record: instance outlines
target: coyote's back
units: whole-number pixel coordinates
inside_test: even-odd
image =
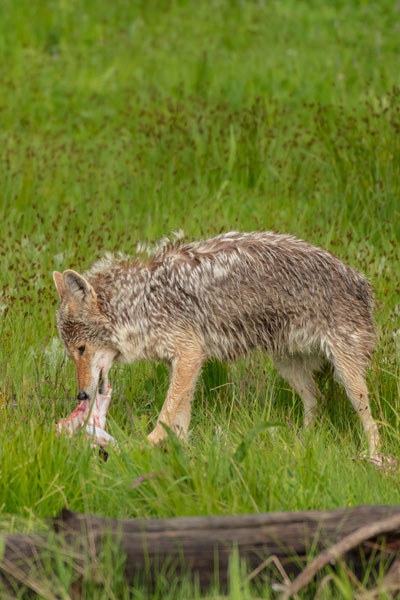
[[[349,346],[355,345],[368,359],[374,347],[374,328],[372,318],[372,287],[364,277],[329,253],[288,235],[281,235],[269,232],[244,234],[233,232],[206,241],[187,245],[169,244],[156,253],[148,267],[152,270],[153,294],[163,299],[168,288],[168,305],[174,320],[185,326],[192,326],[201,340],[207,354],[221,359],[234,357],[253,348],[262,348],[277,356],[300,353],[329,353],[335,338],[345,336]]]

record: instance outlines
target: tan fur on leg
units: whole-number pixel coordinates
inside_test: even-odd
[[[173,362],[171,380],[167,396],[159,416],[157,424],[154,430],[149,434],[148,439],[151,444],[159,444],[167,435],[166,430],[162,427],[161,423],[165,424],[169,427],[178,435],[183,438],[187,436],[190,421],[191,411],[191,403],[193,398],[196,382],[201,371],[205,356],[201,349],[194,344],[192,339],[190,346],[188,343],[185,348],[180,348],[176,357]]]
[[[362,423],[368,441],[370,457],[378,456],[380,449],[380,442],[378,429],[371,412],[368,395],[368,390],[365,377],[365,370],[353,361],[347,356],[343,360],[342,356],[335,354],[335,367],[338,374],[342,381],[348,396]]]

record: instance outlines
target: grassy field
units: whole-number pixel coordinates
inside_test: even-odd
[[[120,517],[159,517],[341,507],[362,504],[400,503],[400,471],[382,473],[371,464],[351,459],[367,448],[359,423],[342,388],[323,373],[319,381],[328,401],[313,432],[303,433],[301,401],[274,372],[267,358],[258,354],[236,364],[206,366],[196,394],[190,441],[185,447],[170,443],[165,450],[143,447],[144,438],[154,424],[168,385],[168,370],[163,365],[144,363],[112,369],[113,399],[108,424],[120,447],[104,464],[79,435],[73,442],[56,437],[54,423],[75,406],[76,389],[72,364],[65,359],[55,324],[57,297],[50,273],[70,267],[82,271],[106,251],[134,252],[137,240],[154,240],[181,228],[189,240],[231,230],[272,229],[292,233],[327,248],[368,276],[377,290],[376,322],[380,341],[368,375],[373,413],[380,425],[384,451],[400,459],[399,434],[400,360],[400,12],[396,1],[340,1],[175,1],[3,0],[0,18],[0,340],[0,528],[5,531],[29,531],[42,525],[42,518],[56,515],[62,507]],[[85,576],[81,598],[128,598],[116,561],[108,557],[102,581]],[[40,579],[42,598],[72,598],[73,568],[61,564]],[[244,585],[245,576],[239,567],[233,568],[229,598],[273,598],[268,581],[256,590]],[[321,591],[321,598],[352,598],[357,585],[342,572]],[[186,583],[169,586],[161,579],[153,598],[188,598],[199,594]],[[140,586],[133,591],[133,598],[148,598]],[[146,473],[156,473],[136,486],[137,478]]]

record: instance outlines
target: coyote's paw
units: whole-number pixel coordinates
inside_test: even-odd
[[[164,440],[167,438],[167,431],[161,426],[163,425],[156,425],[156,426],[152,432],[147,436],[147,438],[151,445],[154,446],[159,444]]]
[[[353,460],[363,460],[369,462],[373,464],[380,470],[385,472],[390,471],[397,470],[399,467],[399,461],[393,456],[389,455],[377,454],[372,455],[368,455],[364,454],[357,457],[353,457],[352,461]]]
[[[158,445],[168,437],[168,428],[166,428],[161,424],[157,424],[154,429],[147,437],[151,445]],[[187,441],[188,437],[188,433],[180,424],[174,424],[170,429],[177,437],[181,441]]]

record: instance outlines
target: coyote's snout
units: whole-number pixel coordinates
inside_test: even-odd
[[[60,332],[67,354],[74,361],[78,391],[77,400],[93,399],[98,385],[100,385],[100,392],[108,386],[107,375],[113,361],[118,353],[112,347],[107,345],[107,337],[102,338],[102,334],[106,335],[107,321],[99,310],[98,297],[93,288],[85,278],[70,269],[62,274],[54,271],[53,276],[61,301],[58,313],[58,323]]]
[[[68,355],[75,363],[79,400],[92,399],[98,385],[107,386],[109,370],[114,360],[129,363],[137,359],[166,360],[172,365],[170,387],[155,428],[148,438],[155,444],[166,436],[163,422],[181,435],[187,435],[195,385],[203,364],[209,358],[230,359],[256,348],[265,349],[271,356],[277,369],[303,400],[306,426],[314,421],[317,404],[317,391],[313,376],[325,359],[332,364],[362,422],[369,444],[370,455],[376,454],[379,448],[378,430],[371,414],[365,376],[375,340],[372,312],[373,302],[371,286],[363,276],[331,254],[294,237],[270,232],[244,234],[232,232],[212,239],[186,245],[179,242],[162,242],[147,260],[109,257],[98,262],[83,276],[71,270],[53,275],[60,298],[57,320],[59,331]]]

